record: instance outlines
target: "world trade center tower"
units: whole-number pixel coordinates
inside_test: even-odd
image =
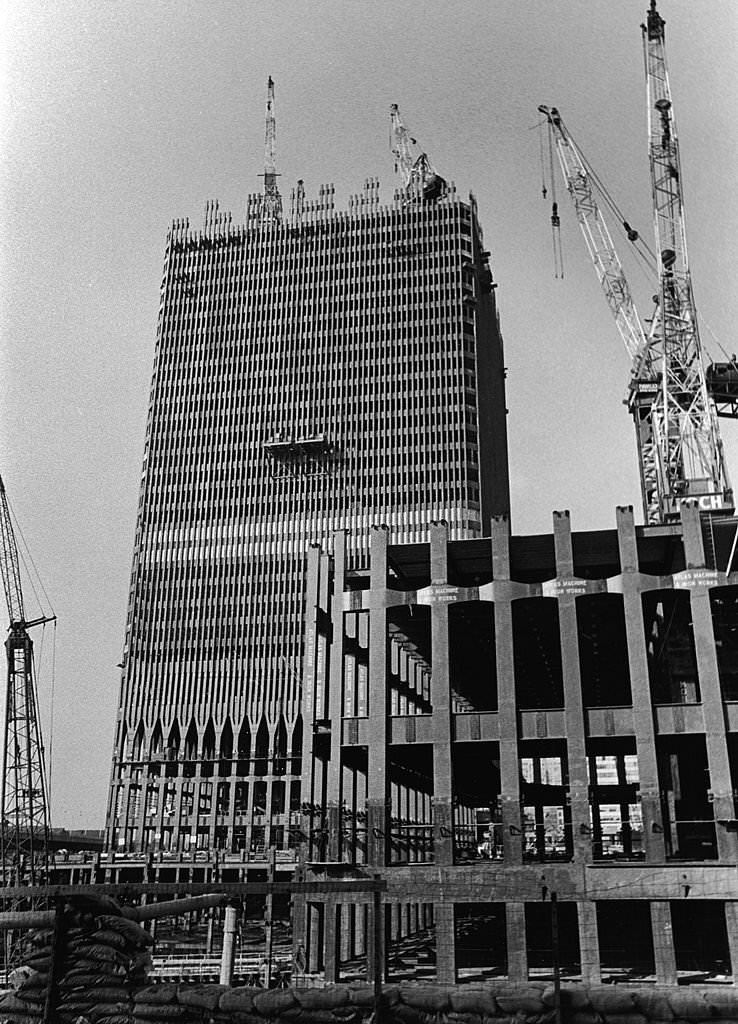
[[[503,351],[492,276],[473,197],[465,201],[434,171],[425,153],[416,158],[396,107],[392,113],[393,149],[402,179],[391,203],[383,205],[373,177],[339,210],[330,184],[310,200],[299,180],[288,202],[278,193],[274,159],[273,83],[268,88],[264,191],[248,197],[242,224],[209,202],[201,229],[176,220],[167,237],[129,597],[107,819],[108,854],[186,860],[199,850],[248,863],[262,860],[270,846],[287,862],[298,844],[302,767],[301,687],[307,550],[313,544],[329,549],[334,530],[346,529],[348,568],[366,568],[370,527],[386,524],[392,543],[426,544],[432,522],[446,521],[452,541],[488,535],[492,516],[509,511]]]

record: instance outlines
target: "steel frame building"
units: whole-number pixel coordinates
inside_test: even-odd
[[[738,783],[738,574],[734,570],[738,520],[702,521],[696,507],[684,505],[679,525],[635,528],[632,508],[618,508],[616,530],[572,534],[568,513],[554,513],[552,535],[511,537],[507,520],[498,517],[488,538],[455,542],[444,523],[433,526],[429,544],[394,545],[385,527],[373,530],[368,573],[348,570],[346,535],[334,538],[333,553],[311,552],[305,672],[306,760],[313,776],[304,829],[308,880],[370,875],[385,880],[385,956],[389,978],[424,970],[412,953],[422,932],[431,934],[435,964],[424,974],[446,984],[463,977],[483,949],[486,972],[521,980],[552,967],[551,895],[557,900],[560,965],[589,982],[647,977],[665,985],[711,975],[729,980],[738,970],[738,824],[735,799]],[[366,899],[345,900],[312,896],[300,909],[297,934],[308,950],[308,967],[335,981],[364,958],[373,909]],[[321,636],[328,647],[325,659],[315,657]]]
[[[336,528],[350,530],[349,567],[366,567],[371,524],[386,521],[395,543],[427,540],[429,522],[443,518],[457,540],[488,533],[492,516],[509,509],[503,359],[492,278],[474,201],[463,202],[452,187],[439,201],[379,203],[379,183],[371,178],[345,211],[335,210],[333,186],[323,186],[316,201],[301,200],[291,220],[262,222],[260,195],[250,195],[241,227],[209,203],[202,231],[175,221],[167,240],[134,552],[107,822],[108,861],[154,857],[186,863],[197,853],[237,861],[263,860],[270,846],[289,862],[299,842],[302,766],[301,680],[306,560],[309,545],[326,542]]]

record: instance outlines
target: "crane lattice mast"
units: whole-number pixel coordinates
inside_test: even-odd
[[[646,23],[642,27],[647,81],[649,154],[659,278],[659,327],[653,351],[659,376],[659,387],[653,403],[651,415],[657,458],[662,520],[676,517],[683,498],[695,498],[705,511],[733,511],[733,505],[715,407],[708,391],[687,254],[679,149],[666,63],[664,22],[651,0]]]
[[[390,144],[392,153],[395,159],[395,168],[400,174],[403,182],[402,191],[406,202],[410,203],[436,200],[443,197],[447,191],[447,183],[436,171],[426,153],[422,151],[417,157],[413,157],[413,147],[417,142],[409,134],[401,118],[397,104],[392,104],[390,110]]]
[[[265,154],[264,191],[262,200],[260,221],[264,225],[282,223],[282,201],[277,185],[276,156],[276,121],[274,111],[274,82],[270,75],[267,84],[267,93],[265,127]]]
[[[0,564],[10,620],[7,641],[7,687],[5,705],[2,787],[0,802],[0,839],[4,885],[34,885],[47,881],[49,866],[49,816],[44,753],[41,736],[33,658],[33,643],[28,631],[32,626],[53,620],[53,616],[27,620],[25,616],[17,546],[3,481],[0,477]],[[29,906],[32,902],[26,898],[8,902],[12,906]]]

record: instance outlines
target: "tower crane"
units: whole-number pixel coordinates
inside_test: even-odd
[[[264,191],[262,200],[260,221],[264,225],[281,223],[282,217],[282,203],[277,184],[276,159],[275,155],[276,145],[276,121],[274,111],[274,82],[270,75],[267,84],[267,93],[265,127],[265,154]]]
[[[41,736],[33,658],[33,643],[28,629],[55,619],[53,615],[27,619],[25,613],[17,546],[4,485],[0,476],[0,565],[10,620],[7,644],[7,686],[5,704],[2,786],[0,801],[0,839],[3,875],[0,882],[5,885],[35,885],[47,879],[49,866],[49,815],[44,753]],[[13,906],[28,906],[32,901],[21,899],[5,901]]]
[[[412,150],[417,141],[410,136],[401,118],[397,103],[390,106],[390,143],[395,162],[396,169],[401,175],[403,182],[403,192],[406,203],[421,202],[431,202],[443,197],[447,190],[447,183],[436,171],[426,153],[422,152],[415,158]]]
[[[695,498],[703,511],[731,513],[734,507],[717,420],[717,410],[708,388],[687,256],[679,149],[666,65],[664,23],[656,8],[656,0],[651,0],[643,33],[648,103],[649,159],[656,238],[658,281],[657,310],[648,336],[644,331],[611,238],[594,197],[593,184],[585,161],[566,128],[557,109],[541,106],[556,145],[559,162],[594,266],[631,360],[631,383],[626,401],[635,420],[645,520],[649,523],[664,523],[677,518],[682,500]],[[625,223],[631,241],[638,235]]]
[[[660,385],[652,410],[654,432],[663,465],[662,507],[665,518],[676,514],[682,496],[696,496],[703,509],[733,511],[733,497],[728,478],[715,407],[708,392],[687,253],[679,148],[666,63],[664,22],[656,8],[656,0],[650,0],[646,24],[642,25],[648,97],[649,156],[659,276],[660,318]]]

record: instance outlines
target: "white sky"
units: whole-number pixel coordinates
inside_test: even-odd
[[[623,400],[628,374],[627,358],[586,254],[569,201],[558,181],[566,277],[554,280],[548,201],[541,199],[537,104],[557,105],[580,145],[635,227],[652,242],[645,120],[645,91],[640,30],[647,0],[371,0],[116,0],[6,0],[2,6],[0,312],[3,386],[0,473],[59,620],[53,729],[52,816],[57,826],[103,827],[129,572],[166,230],[172,219],[187,216],[199,226],[206,199],[216,198],[240,220],[245,194],[260,187],[266,77],[275,77],[280,183],[284,196],[301,176],[309,194],[333,180],[339,205],[371,175],[379,175],[387,201],[394,185],[388,142],[388,107],[393,101],[441,174],[476,194],[495,276],[506,350],[514,528],[517,533],[549,532],[552,509],[570,508],[575,529],[609,528],[616,504],[639,504],[634,438]],[[738,5],[732,0],[661,0],[683,165],[691,262],[699,314],[729,352],[735,351],[738,133]],[[645,315],[654,286],[628,264],[629,278]],[[729,463],[738,481],[738,426],[724,427]],[[51,740],[49,670],[40,683],[47,747]],[[702,339],[720,357],[706,327]]]

